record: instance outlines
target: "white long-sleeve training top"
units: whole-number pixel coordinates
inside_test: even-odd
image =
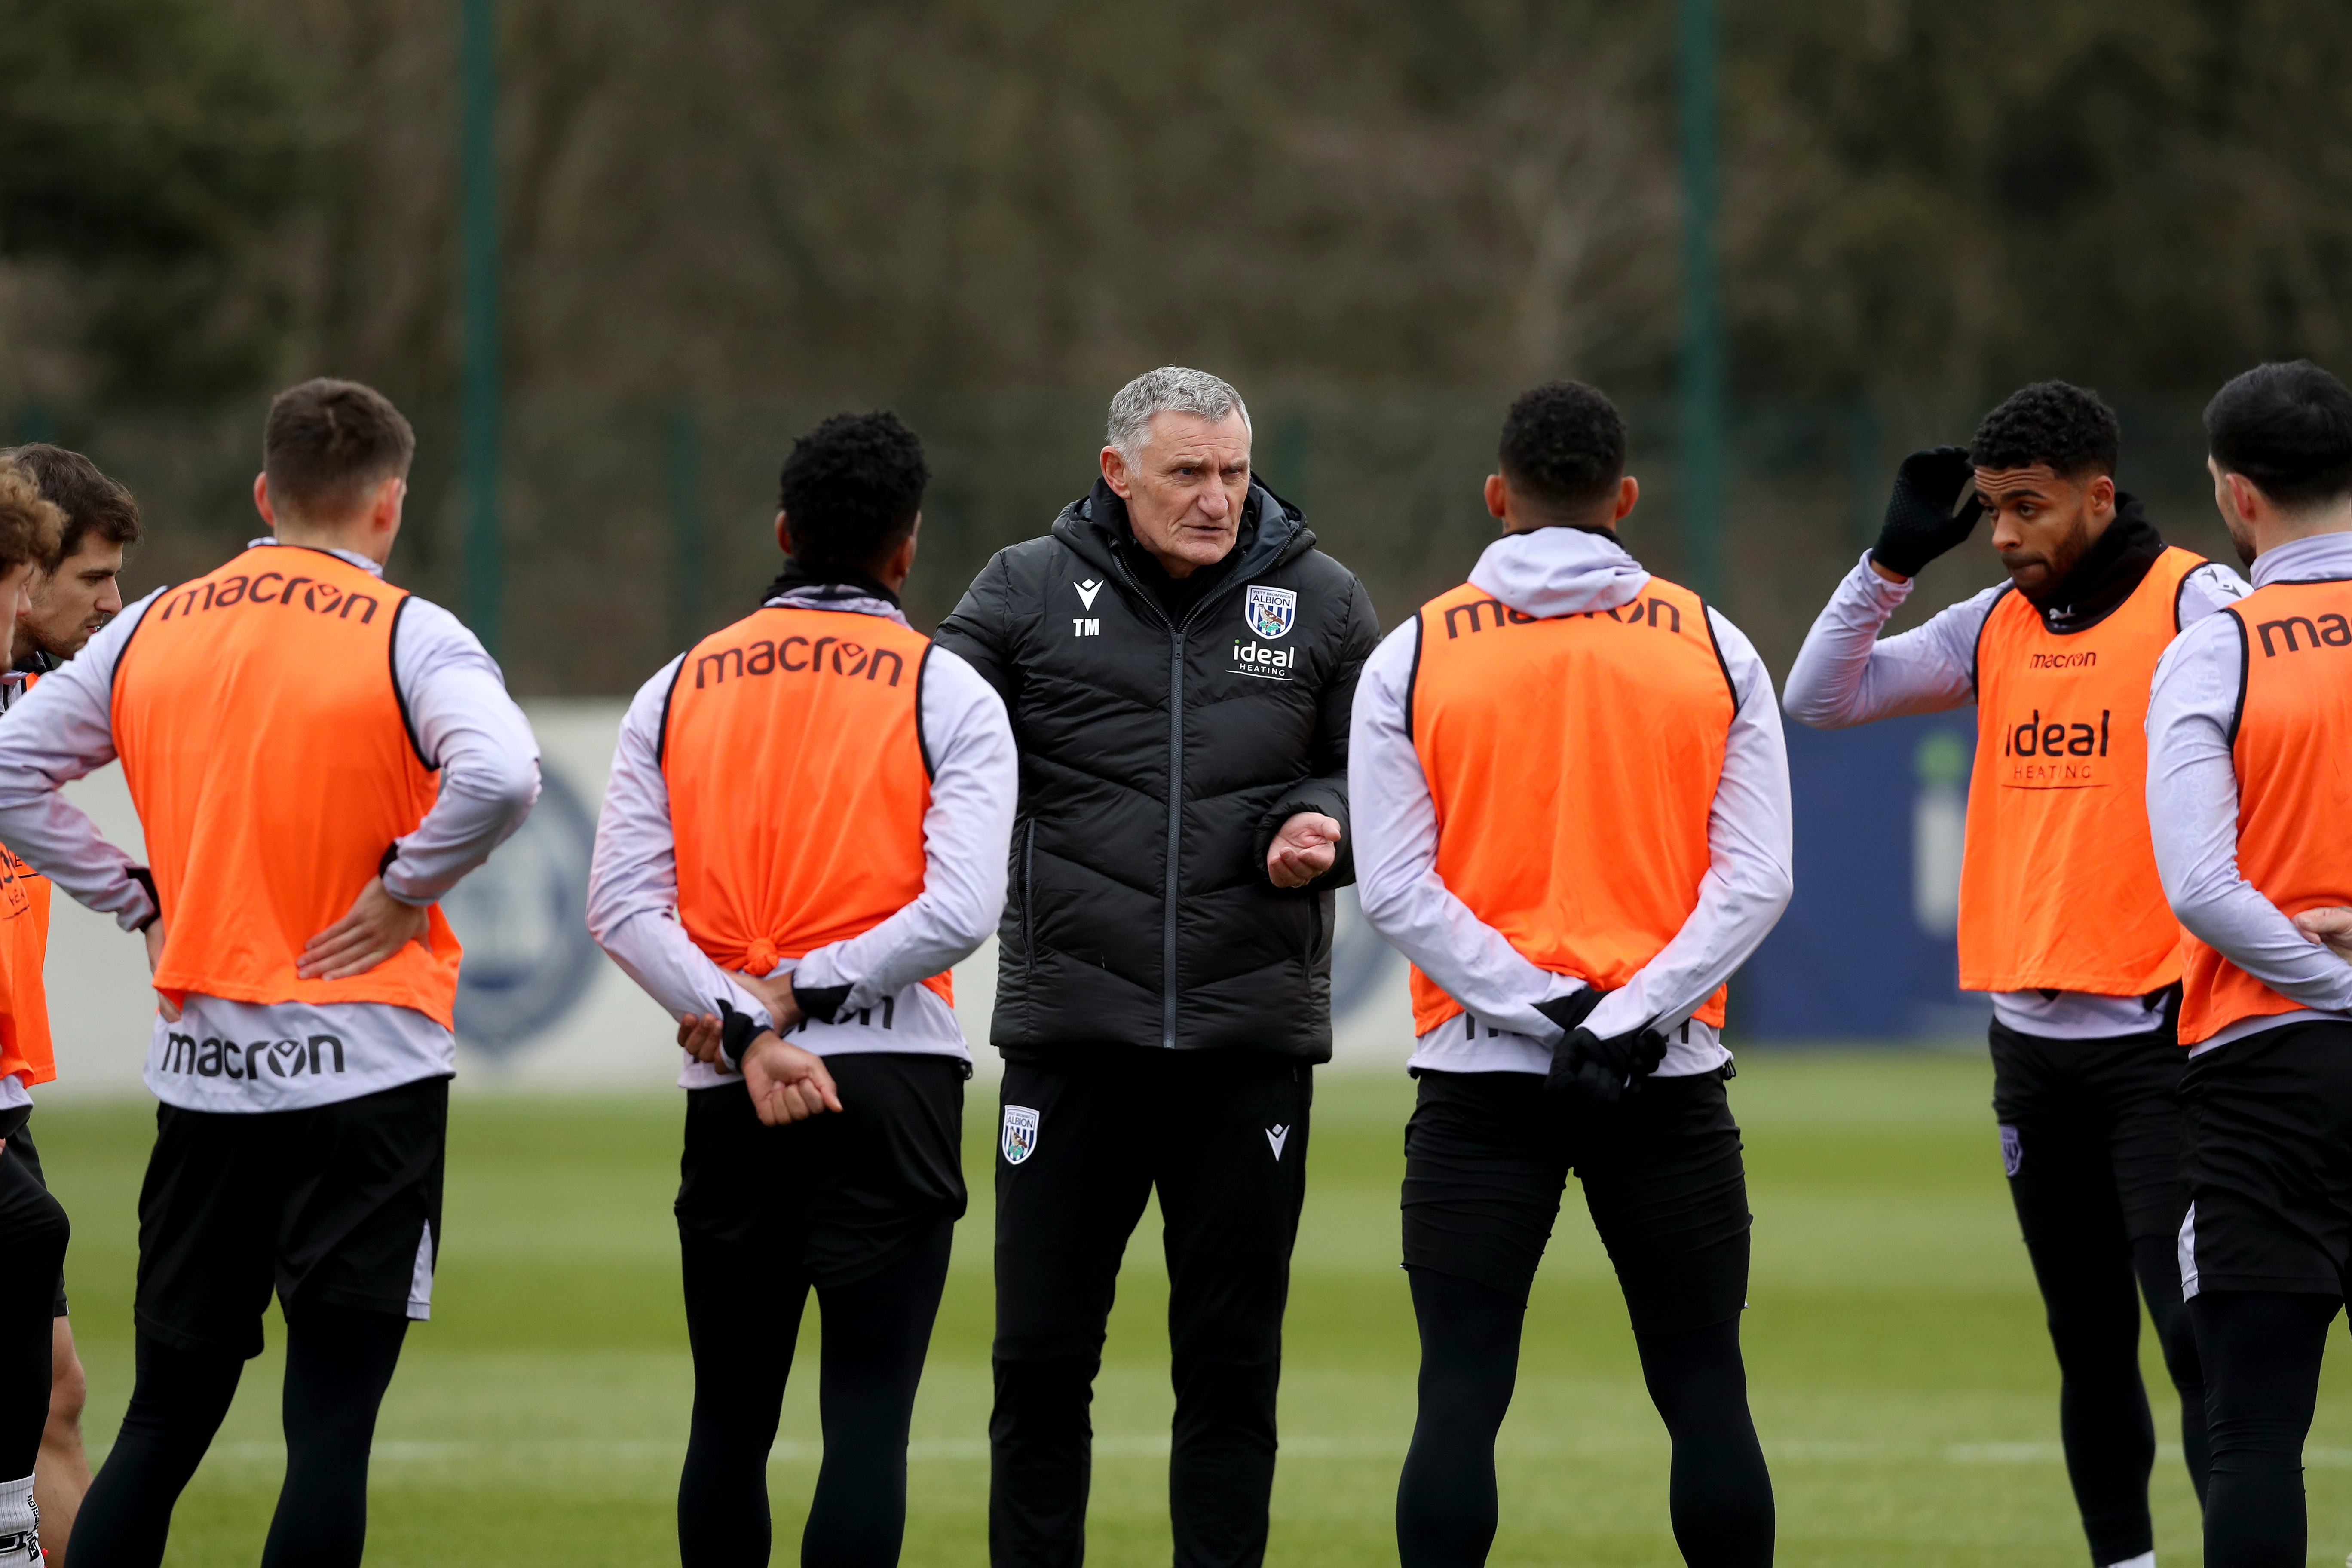
[[[413,596],[395,626],[391,671],[421,751],[439,773],[438,797],[383,874],[393,897],[418,907],[436,901],[520,826],[539,795],[538,750],[527,720],[506,691],[501,671],[473,635],[444,608]],[[382,1003],[256,1005],[191,994],[177,1023],[156,1017],[144,1078],[164,1103],[205,1111],[263,1112],[331,1103],[456,1070],[452,1033],[414,1008]],[[115,670],[124,647],[161,590],[127,607],[73,659],[43,679],[11,708],[0,728],[0,840],[86,907],[114,915],[125,931],[138,929],[156,911],[131,858],[58,791],[117,758],[110,713]],[[381,565],[355,552],[332,553],[380,577]]]
[[[1816,730],[1843,729],[1890,717],[1946,711],[1975,703],[1975,651],[1987,617],[2006,585],[1998,584],[1943,610],[1922,626],[1881,641],[1878,632],[1916,587],[1916,581],[1889,582],[1875,572],[1866,551],[1815,620],[1790,672],[1783,699],[1790,716]],[[1996,1017],[2012,1030],[2046,1038],[2108,1038],[2146,1032],[2162,1026],[2161,1002],[2152,1009],[2143,997],[2031,990],[1991,994]],[[2183,627],[2196,625],[2247,592],[2244,583],[2223,564],[2208,562],[2185,578],[2178,606]]]
[[[2352,966],[2303,934],[2288,917],[2240,875],[2237,850],[2240,803],[2232,737],[2243,677],[2239,634],[2225,619],[2216,617],[2183,632],[2162,655],[2155,675],[2147,721],[2148,749],[2147,799],[2157,863],[2168,900],[2182,925],[2265,985],[2305,1005],[2294,1012],[2244,1019],[2195,1047],[2195,1055],[2254,1033],[2315,1017],[2352,1020]],[[2352,534],[2337,532],[2299,539],[2263,553],[2252,567],[2255,588],[2271,583],[2352,578]]]
[[[961,658],[935,643],[923,662],[917,720],[933,770],[924,827],[926,868],[923,890],[914,900],[865,933],[779,963],[772,974],[791,974],[804,991],[846,984],[850,993],[831,1024],[812,1020],[793,1034],[793,1043],[819,1054],[883,1051],[971,1057],[951,1006],[919,983],[969,956],[996,927],[1006,899],[1010,837],[1018,793],[1018,754],[1003,705],[994,689]],[[623,970],[676,1017],[718,1012],[721,1001],[771,1026],[768,1010],[692,942],[677,915],[676,844],[660,752],[664,711],[682,654],[640,688],[624,720],[596,835],[587,905],[590,931]],[[799,588],[766,602],[772,607],[816,608],[875,615],[906,624],[897,605],[825,584]],[[680,1088],[698,1089],[736,1080],[681,1052]],[[854,833],[856,825],[841,823],[818,830]]]
[[[1447,888],[1437,869],[1438,822],[1406,717],[1420,621],[1415,616],[1391,632],[1363,667],[1351,715],[1349,769],[1360,896],[1372,926],[1467,1010],[1418,1038],[1410,1066],[1434,1070],[1546,1072],[1561,1031],[1535,1006],[1584,988],[1584,982],[1537,967]],[[1710,608],[1711,624],[1738,700],[1708,821],[1710,859],[1696,908],[1672,940],[1623,986],[1596,1006],[1586,1026],[1604,1038],[1646,1025],[1666,1033],[1670,1046],[1657,1076],[1686,1076],[1717,1069],[1730,1058],[1715,1028],[1689,1016],[1754,952],[1777,921],[1792,891],[1790,795],[1784,738],[1769,674],[1748,638]],[[1468,580],[1516,611],[1541,618],[1615,608],[1640,597],[1651,576],[1613,539],[1564,527],[1499,538],[1484,552]]]

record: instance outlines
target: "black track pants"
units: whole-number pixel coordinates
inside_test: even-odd
[[[1237,1053],[1108,1050],[1093,1064],[1068,1070],[1010,1062],[1002,1088],[1005,1115],[1035,1134],[1027,1147],[1001,1132],[997,1165],[995,1402],[991,1422],[990,1552],[994,1568],[1076,1568],[1083,1560],[1091,1455],[1090,1397],[1126,1242],[1156,1189],[1163,1217],[1175,1403],[1169,1488],[1176,1568],[1256,1568],[1265,1556],[1276,1439],[1276,1397],[1290,1256],[1303,1202],[1312,1070],[1304,1064]]]
[[[819,1404],[824,1455],[801,1548],[803,1568],[887,1568],[898,1560],[906,1512],[907,1450],[911,1413],[950,1259],[952,1223],[943,1221],[911,1257],[850,1284],[815,1287],[822,1323]],[[697,1375],[689,1443],[677,1500],[680,1556],[685,1568],[758,1568],[770,1561],[772,1531],[765,1474],[811,1280],[797,1267],[689,1240],[685,1252],[687,1313]]]
[[[1525,1309],[1516,1298],[1471,1279],[1415,1268],[1409,1272],[1423,1349],[1417,1421],[1399,1489],[1396,1517],[1402,1568],[1475,1568],[1486,1561],[1498,1522],[1494,1445],[1513,1392]],[[1647,1388],[1674,1440],[1669,1506],[1675,1540],[1690,1568],[1769,1568],[1774,1555],[1775,1513],[1770,1482],[1747,1402],[1737,1318],[1696,1330],[1636,1336]]]
[[[2315,1410],[2326,1330],[2340,1303],[2333,1295],[2206,1290],[2189,1303],[2206,1370],[2212,1460],[2204,1525],[2205,1568],[2301,1568],[2306,1560],[2307,1536],[2302,1449]]]
[[[365,1535],[368,1463],[375,1420],[408,1326],[404,1317],[311,1304],[289,1311],[283,1412],[289,1468],[262,1558],[263,1568],[355,1568],[361,1563]],[[138,1336],[135,1386],[114,1445],[82,1505],[71,1542],[73,1563],[100,1568],[152,1568],[163,1561],[173,1508],[231,1405],[246,1359],[235,1352],[183,1350],[143,1331]]]
[[[2147,1491],[2157,1450],[2157,1431],[2139,1366],[2140,1305],[2144,1300],[2179,1400],[2180,1434],[2192,1487],[2204,1497],[2208,1462],[2204,1378],[2181,1289],[2176,1237],[2180,1217],[2179,1084],[2184,1064],[2170,1030],[2115,1039],[2042,1039],[1995,1024],[1990,1031],[1996,1100],[2012,1200],[2044,1304],[2047,1327],[2061,1374],[2061,1434],[2070,1479],[2094,1563],[2125,1562],[2154,1547]]]
[[[5,1248],[5,1270],[0,1270],[0,1481],[17,1480],[32,1475],[49,1407],[55,1300],[70,1231],[66,1214],[28,1165],[16,1155],[13,1146],[0,1152],[0,1248]]]

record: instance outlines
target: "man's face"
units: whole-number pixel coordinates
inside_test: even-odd
[[[2092,475],[2074,479],[2061,476],[2044,463],[2024,468],[1975,470],[1975,485],[1993,520],[1992,542],[2015,586],[2031,599],[2054,590],[2115,516],[2115,488],[2111,476]]]
[[[118,583],[124,558],[123,545],[87,534],[76,551],[55,573],[32,572],[26,595],[26,606],[17,622],[14,640],[16,657],[20,659],[37,649],[57,658],[68,658],[123,607]]]
[[[1234,549],[1250,480],[1250,434],[1238,409],[1218,423],[1188,414],[1164,412],[1153,416],[1147,441],[1133,465],[1114,448],[1105,447],[1102,456],[1103,473],[1111,489],[1126,501],[1135,538],[1176,578],[1223,560]]]
[[[2259,553],[2252,522],[2242,515],[2229,477],[2210,456],[2207,466],[2214,482],[2215,501],[2236,552],[2244,565],[2251,570]]]

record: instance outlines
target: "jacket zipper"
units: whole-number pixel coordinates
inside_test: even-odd
[[[1193,604],[1181,623],[1170,616],[1157,597],[1138,582],[1115,547],[1109,556],[1136,598],[1149,605],[1171,630],[1171,754],[1167,857],[1163,883],[1163,1049],[1177,1048],[1178,991],[1177,987],[1179,871],[1182,811],[1183,709],[1184,664],[1190,626],[1210,603],[1223,598],[1233,583],[1223,584]],[[1265,567],[1269,571],[1283,563],[1280,554]]]

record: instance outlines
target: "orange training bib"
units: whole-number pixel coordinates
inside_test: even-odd
[[[1979,732],[1969,799],[1958,924],[1960,986],[1975,993],[2052,989],[2110,995],[2145,995],[2180,977],[2179,935],[2157,871],[2145,807],[2147,698],[2157,662],[2178,633],[2178,598],[2187,574],[2207,563],[2189,551],[2168,547],[2126,602],[2086,630],[2062,636],[2049,632],[2032,604],[2012,590],[1996,601],[1979,634],[1976,660]]]
[[[430,911],[426,943],[413,942],[365,974],[334,981],[299,978],[295,961],[310,938],[344,915],[399,837],[414,830],[436,799],[438,781],[419,755],[392,673],[393,634],[408,594],[324,551],[278,545],[255,547],[204,578],[158,595],[132,632],[115,671],[112,731],[144,833],[167,935],[153,985],[176,1001],[192,993],[253,1004],[375,1002],[408,1006],[451,1028],[461,949],[436,905]]]
[[[1447,888],[1537,966],[1607,988],[1619,987],[1670,942],[1693,911],[1710,860],[1707,825],[1738,700],[1700,598],[1654,575],[1633,603],[1607,611],[1538,619],[1510,609],[1468,584],[1423,605],[1410,701],[1411,731],[1435,807],[1439,831],[1437,868]],[[1411,973],[1416,1035],[1425,1035],[1464,1009],[1416,966]],[[1727,993],[1719,987],[1693,1016],[1720,1027]]]
[[[2240,874],[2289,917],[2316,908],[2352,904],[2352,854],[2343,826],[2352,819],[2352,582],[2269,584],[2229,607],[2239,634],[2243,683],[2233,751],[2240,795],[2237,857]],[[2295,1011],[2302,1005],[2263,984],[2194,936],[2183,933],[2186,964],[2180,1038],[2192,1045],[2241,1020]]]
[[[676,843],[679,920],[695,943],[722,967],[764,976],[781,961],[864,933],[920,896],[926,877],[923,819],[930,800],[929,767],[919,733],[919,700],[929,639],[891,619],[855,612],[768,607],[713,635],[688,652],[676,675],[664,718],[662,760]],[[942,973],[921,983],[951,1004],[951,976]]]

